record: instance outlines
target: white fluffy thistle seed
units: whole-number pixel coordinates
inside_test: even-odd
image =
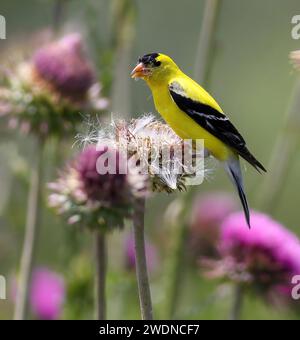
[[[198,183],[201,183],[204,178],[204,150],[195,149],[192,143],[189,145],[186,141],[182,139],[167,125],[158,120],[150,113],[139,118],[127,122],[121,119],[112,119],[109,129],[102,129],[100,126],[95,129],[93,124],[89,124],[90,128],[87,136],[78,136],[79,142],[86,144],[90,140],[100,146],[109,144],[118,149],[121,153],[126,154],[128,159],[134,160],[143,174],[147,174],[151,181],[153,191],[170,193],[176,190],[184,191],[189,180],[199,178]],[[202,162],[198,163],[194,161],[197,157],[198,161],[202,156]]]

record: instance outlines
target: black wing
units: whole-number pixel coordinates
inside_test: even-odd
[[[170,94],[177,106],[202,127],[234,150],[258,170],[260,169],[266,171],[264,167],[259,163],[246,147],[246,143],[245,141],[238,131],[225,115],[212,107],[208,105],[193,100],[185,96],[183,91],[180,87],[178,83],[172,83],[169,87]]]

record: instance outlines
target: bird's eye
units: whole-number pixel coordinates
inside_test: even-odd
[[[154,66],[157,67],[161,65],[161,61],[157,61],[156,58],[153,63]]]

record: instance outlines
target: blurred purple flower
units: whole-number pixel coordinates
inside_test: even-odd
[[[33,58],[33,64],[39,75],[45,80],[52,84],[56,90],[64,95],[72,97],[78,102],[78,97],[84,97],[94,81],[95,75],[90,64],[84,54],[80,34],[74,33],[64,37],[60,40],[39,49],[35,54]]]
[[[55,272],[43,267],[34,270],[31,283],[30,290],[30,297],[29,301],[31,310],[36,317],[43,320],[53,320],[59,318],[61,314],[64,303],[65,297],[65,286],[63,277]],[[16,299],[18,284],[16,279],[13,279],[11,286],[11,293],[13,301],[17,300]]]
[[[135,246],[134,237],[131,233],[125,240],[125,265],[128,270],[135,270],[136,263],[135,252]],[[157,249],[148,241],[147,240],[145,246],[147,265],[149,272],[154,272],[157,267],[158,263],[158,258]]]
[[[267,215],[259,212],[252,211],[251,216],[251,231],[247,228],[244,217],[242,212],[234,213],[227,217],[221,226],[220,247],[220,252],[222,259],[215,267],[211,274],[217,276],[224,276],[236,282],[248,284],[264,292],[269,292],[274,288],[277,292],[279,287],[283,290],[290,289],[291,280],[293,276],[300,273],[300,241],[293,233]]]
[[[59,318],[61,313],[65,297],[65,288],[64,281],[62,277],[56,273],[45,268],[40,268],[35,270],[33,274],[31,287],[30,294],[30,300],[31,308],[33,312],[39,319],[43,319],[52,320]]]
[[[10,71],[5,73],[3,85],[0,89],[0,116],[6,117],[10,127],[15,129],[19,128],[22,133],[33,132],[43,137],[54,134],[63,137],[67,132],[75,133],[77,126],[83,120],[79,112],[86,111],[93,113],[106,109],[108,104],[107,99],[101,96],[102,87],[96,80],[96,75],[84,51],[80,34],[74,33],[66,36],[57,41],[45,44],[36,51],[31,59],[16,64]]]
[[[212,257],[217,256],[217,245],[220,233],[220,226],[223,220],[231,213],[237,210],[237,203],[230,194],[219,192],[214,192],[198,196],[194,201],[191,212],[189,237],[190,241],[190,246],[193,256],[197,257],[202,256],[210,256]]]

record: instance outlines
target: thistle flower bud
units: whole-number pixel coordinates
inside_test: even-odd
[[[91,228],[95,228],[99,226],[108,227],[122,227],[124,218],[131,217],[133,204],[135,199],[147,194],[147,177],[142,175],[132,167],[128,165],[127,161],[119,151],[112,147],[104,144],[101,148],[94,146],[90,146],[81,153],[75,160],[64,172],[55,183],[50,183],[49,187],[53,192],[49,197],[49,205],[55,208],[61,214],[66,215],[70,224],[79,223]]]

